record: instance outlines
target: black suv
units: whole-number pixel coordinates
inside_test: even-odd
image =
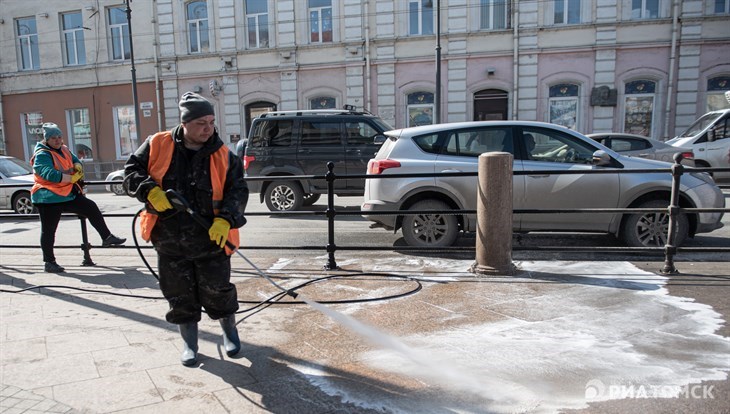
[[[333,162],[335,175],[365,174],[368,162],[375,154],[385,140],[384,132],[393,129],[380,118],[369,113],[355,111],[349,105],[342,110],[306,110],[269,112],[253,119],[244,156],[244,166],[247,177],[311,175],[324,176],[327,172],[327,162]],[[313,204],[327,191],[327,184],[325,179],[298,179],[289,181],[248,181],[251,192],[259,192],[261,200],[272,211],[289,211]],[[360,196],[364,194],[364,179],[343,179],[334,180],[335,194],[339,196]]]

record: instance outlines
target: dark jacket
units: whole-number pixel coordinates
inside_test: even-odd
[[[183,127],[179,126],[171,131],[175,147],[173,156],[162,183],[162,190],[173,189],[185,198],[193,210],[210,224],[216,216],[213,211],[212,192],[209,163],[211,154],[224,145],[216,131],[198,152],[187,150],[183,143]],[[209,238],[208,230],[190,218],[187,213],[177,211],[173,209],[161,213],[151,235],[153,243],[158,250],[189,256],[202,256],[220,250]],[[231,224],[231,228],[239,228],[245,224],[244,214],[249,192],[243,177],[243,168],[239,157],[233,152],[229,150],[229,162],[223,199],[218,216],[224,218]],[[123,186],[129,195],[147,203],[148,192],[158,184],[149,176],[147,168],[149,157],[149,137],[130,157],[125,166],[125,177]]]

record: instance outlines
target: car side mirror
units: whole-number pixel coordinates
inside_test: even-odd
[[[373,144],[380,145],[382,145],[387,139],[387,137],[386,136],[382,134],[377,134],[379,135],[374,136],[373,140]]]
[[[602,150],[596,150],[592,155],[592,164],[598,166],[607,166],[611,165],[611,159],[610,155],[606,152]]]

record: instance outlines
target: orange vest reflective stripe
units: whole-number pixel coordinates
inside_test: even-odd
[[[42,151],[50,153],[52,157],[54,168],[65,174],[73,174],[74,170],[73,159],[69,149],[64,145],[61,147],[62,157],[58,152],[50,150],[40,149],[35,153],[31,159],[31,165],[34,164],[35,157],[38,151]],[[74,184],[70,182],[53,182],[49,181],[37,174],[35,174],[35,182],[31,189],[31,193],[34,193],[40,189],[44,188],[60,196],[68,196],[73,188]]]
[[[174,142],[170,131],[165,131],[156,134],[150,139],[149,146],[148,172],[151,178],[162,188],[162,180],[170,165],[174,151]],[[224,145],[210,156],[210,169],[211,183],[213,192],[212,199],[215,214],[217,214],[222,203],[229,158],[229,149]],[[158,218],[156,213],[145,210],[140,215],[141,236],[146,241],[150,240],[152,230]],[[236,247],[232,250],[227,244],[225,248],[227,254],[231,255],[239,246],[239,232],[237,228],[229,230],[228,241]]]

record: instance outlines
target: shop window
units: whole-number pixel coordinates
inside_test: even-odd
[[[638,80],[626,83],[625,87],[624,110],[624,125],[623,132],[635,134],[650,137],[654,137],[654,109],[656,101],[656,82],[649,80]]]
[[[579,95],[580,88],[578,84],[564,83],[554,85],[549,88],[549,122],[560,125],[573,130],[577,129],[579,118]]]
[[[429,125],[433,123],[434,103],[434,94],[429,92],[415,92],[407,95],[407,125],[410,126]]]

